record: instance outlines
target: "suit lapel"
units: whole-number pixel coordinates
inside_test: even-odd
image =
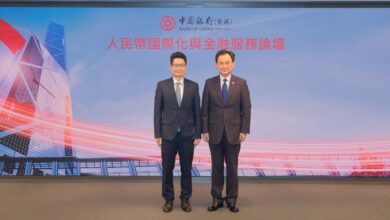
[[[187,97],[189,94],[189,85],[188,81],[184,78],[183,83],[183,95],[180,107],[183,106],[184,102],[186,101]]]
[[[218,74],[218,76],[214,78],[213,86],[215,89],[215,93],[217,94],[218,100],[219,100],[221,105],[225,105],[223,103],[223,99],[221,89],[220,81],[220,77]]]

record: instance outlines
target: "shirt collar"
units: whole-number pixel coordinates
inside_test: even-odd
[[[227,79],[227,82],[231,82],[230,81],[232,74],[229,74],[226,78],[220,75],[220,80],[222,83],[224,79]]]
[[[179,81],[177,80],[173,77],[172,76],[174,84],[176,85],[177,82],[180,82],[182,86],[183,85],[184,85],[183,81],[184,83],[184,77],[183,79]]]

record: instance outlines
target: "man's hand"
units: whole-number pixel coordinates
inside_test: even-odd
[[[193,143],[194,144],[194,148],[195,147],[200,143],[201,139],[195,139]]]
[[[204,141],[207,143],[209,143],[209,133],[204,133],[203,136]]]
[[[245,139],[246,137],[246,134],[244,133],[240,133],[239,140],[241,144]]]
[[[161,148],[162,146],[162,138],[156,138],[156,142],[159,147]]]

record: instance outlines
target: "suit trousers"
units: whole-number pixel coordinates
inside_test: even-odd
[[[163,140],[162,143],[161,153],[162,155],[162,195],[164,199],[169,200],[174,200],[173,172],[175,165],[175,160],[178,152],[180,160],[181,180],[181,188],[180,199],[189,199],[192,195],[192,165],[194,150],[193,140],[184,140],[180,132],[178,132],[173,140]]]
[[[222,192],[224,184],[224,160],[226,163],[226,183],[226,196],[229,201],[236,201],[238,196],[238,156],[240,151],[241,145],[239,144],[231,145],[228,141],[225,130],[222,139],[219,144],[209,144],[211,154],[212,162],[212,183],[211,194],[214,200],[223,201]]]

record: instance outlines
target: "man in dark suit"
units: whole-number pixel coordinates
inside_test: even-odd
[[[154,129],[157,145],[161,148],[162,164],[162,195],[165,200],[163,207],[163,212],[169,212],[172,210],[174,197],[173,172],[175,165],[175,159],[178,152],[180,158],[181,178],[181,192],[180,196],[182,209],[186,212],[190,212],[192,209],[190,202],[190,198],[192,194],[192,165],[194,149],[199,143],[201,138],[201,118],[200,101],[198,84],[190,80],[184,78],[187,68],[187,59],[184,53],[176,52],[171,55],[170,60],[172,77],[158,82],[155,95],[154,108]]]
[[[234,67],[235,54],[232,51],[222,50],[215,55],[216,66],[219,72],[218,76],[208,79],[205,84],[202,101],[202,129],[204,140],[209,143],[212,161],[212,183],[211,194],[213,198],[212,204],[208,207],[208,211],[214,211],[223,206],[224,199],[230,211],[235,212],[240,211],[236,206],[238,194],[238,157],[241,145],[250,131],[251,104],[249,90],[245,80],[231,74]],[[226,163],[227,174],[226,195],[225,199],[221,196],[224,183],[224,160]]]

